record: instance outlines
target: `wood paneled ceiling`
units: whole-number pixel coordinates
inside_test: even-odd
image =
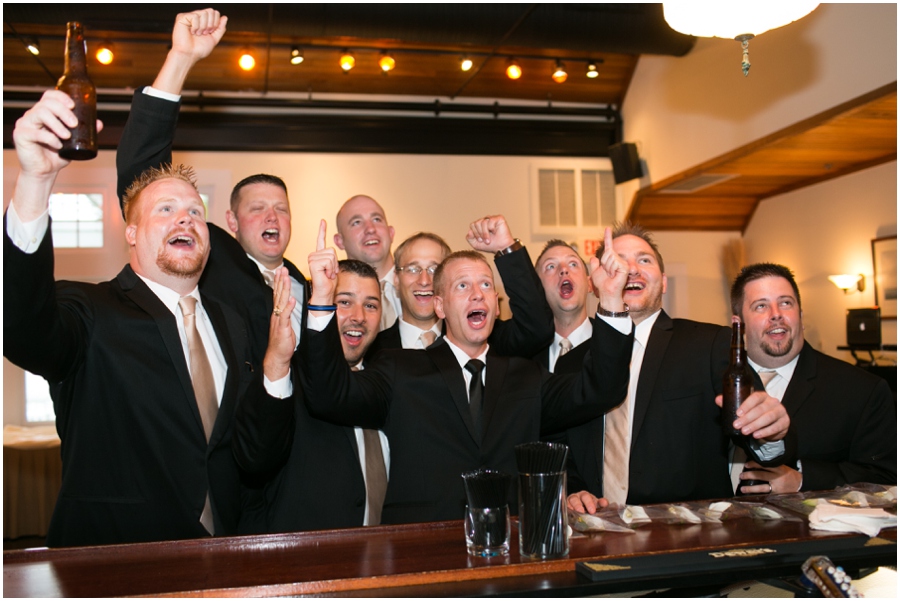
[[[652,230],[745,230],[759,202],[765,199],[897,159],[897,86],[894,82],[666,179],[637,191],[627,218]]]

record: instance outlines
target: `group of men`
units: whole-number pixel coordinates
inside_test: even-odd
[[[232,235],[207,221],[190,169],[170,166],[181,89],[192,66],[210,53],[224,34],[227,18],[210,9],[177,15],[169,56],[152,86],[137,91],[116,157],[130,262],[113,281],[95,285],[55,281],[47,202],[56,175],[67,163],[55,154],[74,119],[69,98],[52,90],[17,122],[14,136],[21,169],[4,228],[4,355],[50,382],[62,445],[63,483],[47,540],[51,547],[461,519],[465,502],[460,473],[482,466],[515,473],[514,445],[543,438],[566,441],[571,451],[569,508],[592,513],[608,501],[633,504],[733,496],[732,476],[765,483],[741,488],[746,493],[795,492],[860,481],[893,483],[896,479],[896,409],[886,382],[817,352],[803,341],[799,291],[790,270],[770,263],[746,267],[733,285],[732,310],[746,323],[748,356],[761,378],[734,426],[759,443],[749,447],[752,458],[741,460],[721,433],[717,400],[729,354],[730,328],[668,317],[661,307],[667,284],[662,257],[648,233],[627,223],[610,230],[589,266],[563,241],[549,242],[534,264],[501,215],[473,221],[466,236],[472,250],[454,252],[436,233],[417,233],[391,250],[394,234],[382,207],[369,196],[352,196],[337,213],[334,243],[349,259],[339,261],[322,222],[306,276],[283,256],[291,235],[290,205],[285,182],[271,175],[252,175],[235,185],[226,219]],[[512,320],[501,320],[493,271],[482,253],[492,253],[509,298]],[[589,318],[587,307],[591,292],[599,299],[598,313]]]

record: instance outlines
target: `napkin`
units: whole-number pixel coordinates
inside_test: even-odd
[[[863,508],[841,507],[821,499],[809,517],[810,527],[815,530],[842,532],[859,532],[874,538],[882,528],[896,526],[897,522],[896,516],[888,513],[880,508]]]

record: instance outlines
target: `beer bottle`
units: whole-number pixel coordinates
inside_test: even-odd
[[[733,423],[737,418],[737,411],[741,404],[753,391],[753,371],[746,358],[743,334],[743,325],[739,318],[734,318],[732,325],[731,358],[723,380],[722,429],[724,434],[729,437],[738,445],[744,437],[741,431],[734,428]]]
[[[57,85],[57,89],[69,95],[74,101],[75,105],[73,111],[78,120],[78,125],[74,128],[70,128],[71,136],[68,140],[62,140],[62,147],[59,151],[60,157],[69,160],[91,160],[97,155],[96,108],[96,91],[94,85],[87,75],[86,62],[86,47],[83,28],[80,22],[68,22],[65,56],[65,70]]]

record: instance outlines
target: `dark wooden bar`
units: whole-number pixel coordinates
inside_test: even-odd
[[[813,533],[805,521],[763,521],[740,519],[720,524],[642,526],[634,534],[606,533],[572,537],[569,558],[549,561],[521,560],[516,539],[507,558],[477,558],[467,555],[461,521],[287,534],[82,548],[11,551],[4,553],[4,597],[204,596],[235,597],[314,595],[356,596],[581,595],[675,587],[719,585],[753,579],[799,576],[799,565],[811,555],[826,555],[849,571],[896,563],[896,529],[885,530],[875,539],[860,535]],[[609,567],[609,576],[596,583],[576,572],[576,562],[594,561]]]

